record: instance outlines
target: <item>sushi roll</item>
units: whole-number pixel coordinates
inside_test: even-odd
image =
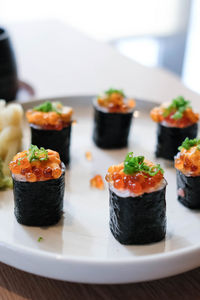
[[[65,181],[65,166],[61,161],[58,153],[52,150],[46,150],[43,148],[39,149],[37,146],[31,145],[30,149],[27,151],[20,152],[14,156],[13,160],[10,162],[9,166],[11,171],[13,182],[14,204],[14,211],[17,221],[21,224],[31,226],[49,226],[58,222],[62,216]]]
[[[198,127],[197,123],[199,119],[199,115],[196,113],[194,113],[190,105],[190,102],[186,100],[182,96],[173,99],[171,103],[166,103],[160,106],[153,109],[150,114],[153,121],[154,121],[158,124],[157,129],[157,136],[156,157],[159,157],[171,160],[174,160],[174,156],[177,154],[177,150],[180,145],[187,136],[191,139],[195,138],[197,135]]]
[[[166,230],[166,203],[165,199],[166,185],[166,181],[163,176],[164,171],[159,165],[155,165],[151,162],[145,159],[144,156],[134,156],[132,151],[127,156],[122,164],[111,166],[108,170],[106,177],[109,187],[110,201],[110,229],[114,237],[122,244],[128,245],[147,244],[160,241],[165,238]]]
[[[70,147],[71,125],[71,119],[73,112],[71,107],[64,106],[58,102],[51,102],[47,101],[42,104],[31,109],[26,112],[26,116],[31,128],[31,143],[39,147],[43,147],[47,149],[51,149],[57,151],[60,155],[61,161],[66,165],[68,165],[70,161]]]
[[[200,209],[200,139],[192,139],[186,138],[185,140],[179,148],[179,151],[175,158],[175,166],[177,174],[177,190],[178,200],[185,206],[192,209]]]
[[[128,143],[128,137],[132,120],[133,114],[133,109],[135,106],[135,101],[132,99],[127,100],[122,90],[108,89],[103,95],[98,97],[94,102],[94,121],[93,138],[94,142],[98,147],[106,149],[114,149],[126,147]]]

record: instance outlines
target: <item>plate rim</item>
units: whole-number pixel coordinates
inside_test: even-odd
[[[188,255],[193,256],[200,254],[200,243],[182,248],[174,250],[168,252],[145,255],[139,256],[125,257],[121,257],[120,260],[116,258],[109,258],[109,261],[102,257],[93,257],[77,256],[62,254],[51,253],[46,250],[40,249],[35,249],[21,245],[16,245],[12,243],[0,241],[0,249],[8,249],[12,252],[20,255],[24,254],[27,256],[32,256],[34,260],[37,259],[43,260],[44,263],[50,261],[59,262],[57,265],[70,263],[76,265],[87,266],[96,268],[100,266],[105,267],[111,266],[112,267],[117,267],[122,266],[127,267],[131,264],[135,266],[143,265],[146,263],[154,264],[152,263],[166,263],[172,261],[177,258],[181,259]],[[42,101],[54,101],[56,100],[65,101],[69,99],[76,101],[75,99],[81,98],[81,102],[83,102],[83,98],[86,99],[90,99],[94,97],[94,95],[73,95],[71,96],[56,97],[36,98],[30,99],[29,101],[25,101],[21,103],[22,107],[31,105],[34,103]],[[63,276],[53,276],[52,274],[48,274],[42,275],[41,272],[34,272],[29,269],[14,265],[12,262],[10,265],[18,268],[25,271],[39,275],[44,276],[51,278],[71,281],[75,282],[76,280],[65,279]],[[79,282],[92,283],[123,283],[144,281],[149,279],[139,280],[122,280],[112,280],[105,282],[103,281],[79,280]],[[198,262],[197,260],[195,266],[191,266],[183,267],[182,271],[175,272],[171,272],[171,275],[174,275],[194,268],[200,266],[200,258]],[[157,277],[152,275],[150,281],[151,279],[162,278],[170,275],[165,275]],[[2,259],[0,254],[0,261],[9,264],[8,259]],[[150,105],[155,105],[155,102],[142,100]],[[18,103],[20,102],[14,101]]]

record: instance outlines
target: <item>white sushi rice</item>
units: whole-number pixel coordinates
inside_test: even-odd
[[[12,174],[13,179],[17,180],[15,181],[20,181],[24,182],[28,181],[26,179],[26,176],[19,174]]]
[[[174,126],[173,125],[169,123],[164,120],[165,121],[160,122],[161,125],[167,127],[176,127]]]

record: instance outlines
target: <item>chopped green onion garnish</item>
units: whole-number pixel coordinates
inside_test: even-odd
[[[43,237],[40,236],[40,238],[39,236],[37,241],[40,242],[43,240]]]
[[[28,154],[28,158],[29,162],[36,161],[34,160],[46,161],[48,158],[48,151],[46,150],[42,147],[40,149],[35,145],[31,145],[31,147],[29,149]]]
[[[156,165],[151,167],[147,165],[144,161],[144,156],[135,156],[134,157],[133,152],[129,152],[126,156],[125,160],[124,161],[124,173],[129,174],[129,175],[132,174],[139,172],[143,172],[151,176],[155,176],[158,172],[164,173],[164,171],[160,166],[159,164]]]
[[[122,89],[120,90],[109,88],[111,89],[109,89],[106,91],[105,92],[106,95],[110,96],[114,93],[120,94],[121,96],[125,97],[125,95]]]
[[[200,139],[194,138],[196,139],[190,139],[187,137],[183,142],[181,146],[179,147],[178,148],[179,152],[180,151],[184,148],[184,149],[189,150],[191,147],[196,146],[197,146],[197,149],[200,150]]]
[[[163,116],[166,117],[170,115],[170,113],[174,112],[174,114],[172,116],[173,119],[177,120],[182,118],[183,116],[184,111],[188,108],[192,106],[190,106],[190,101],[186,100],[181,96],[178,97],[172,100],[171,104],[164,110]]]
[[[18,163],[16,164],[20,165],[21,164],[21,160],[25,159],[23,158],[25,157],[22,157],[18,159]]]
[[[33,110],[37,111],[46,112],[55,112],[59,114],[60,113],[61,113],[57,108],[55,104],[49,101],[48,101],[44,102],[44,103],[33,108]]]

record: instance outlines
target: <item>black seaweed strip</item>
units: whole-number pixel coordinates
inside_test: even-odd
[[[185,206],[192,209],[200,209],[200,176],[193,177],[187,176],[186,176],[181,172],[178,170],[176,171],[177,177],[177,186],[178,200]],[[179,195],[179,188],[181,192]],[[181,195],[182,193],[182,197]]]
[[[146,193],[140,196],[136,197],[125,197],[127,198],[120,197],[110,190],[110,229],[115,238],[121,243],[129,245],[136,244],[145,244],[157,242],[161,240],[165,237],[166,231],[166,205],[165,196],[166,186],[164,188],[158,191],[150,193]]]
[[[33,145],[37,145],[39,147],[44,147],[45,149],[49,149],[57,151],[60,155],[61,161],[66,165],[68,165],[70,161],[70,145],[71,127],[71,123],[69,126],[65,127],[61,130],[49,130],[39,129],[35,126],[31,124],[30,123],[31,133],[31,142]]]
[[[111,113],[103,112],[94,107],[94,120],[93,139],[96,145],[101,148],[108,149],[114,149],[126,147],[128,143],[128,137],[133,116],[133,112],[125,113]]]
[[[185,128],[180,128],[168,127],[164,126],[159,123],[157,129],[157,136],[156,157],[166,158],[165,159],[173,160],[178,151],[178,148],[182,143],[187,136],[191,139],[195,138],[197,135],[198,127],[197,123]]]
[[[31,226],[49,226],[54,224],[58,222],[62,216],[63,206],[63,201],[65,186],[65,168],[63,163],[63,173],[58,179],[54,179],[45,181],[33,182],[26,182],[18,181],[13,178],[13,185],[14,200],[15,206],[14,211],[17,221],[21,224]]]

